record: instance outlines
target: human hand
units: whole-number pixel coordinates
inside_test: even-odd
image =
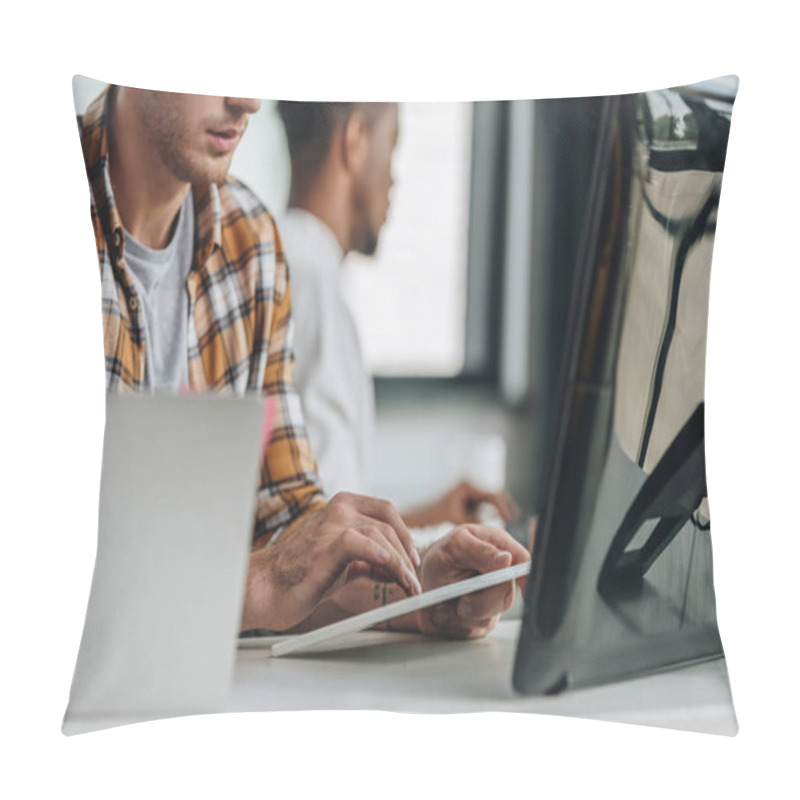
[[[479,506],[485,502],[494,506],[504,522],[514,521],[518,515],[518,508],[507,491],[494,492],[483,491],[467,481],[462,481],[433,503],[403,515],[406,523],[409,527],[423,527],[451,521],[455,525],[480,522],[479,513]]]
[[[530,557],[526,549],[503,530],[485,525],[464,525],[456,528],[445,537],[437,541],[424,552],[420,569],[420,581],[425,591],[463,579],[527,561]],[[511,606],[514,596],[514,582],[508,582],[417,612],[417,624],[421,632],[455,638],[478,638],[486,635],[495,627],[500,613]],[[516,581],[524,592],[526,577]]]
[[[528,552],[532,554],[535,543],[537,529],[538,527],[538,516],[537,516],[530,519],[528,523],[527,533],[528,541]]]
[[[256,628],[285,630],[298,624],[308,617],[320,603],[355,578],[367,576],[375,580],[397,582],[408,595],[416,595],[422,590],[415,569],[420,563],[420,558],[398,512],[389,502],[340,492],[329,503],[275,543],[251,553],[249,564],[241,629]]]

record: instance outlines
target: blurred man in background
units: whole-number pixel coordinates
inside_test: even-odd
[[[341,293],[340,270],[344,257],[351,251],[371,256],[376,252],[381,229],[387,218],[392,177],[392,157],[399,135],[398,106],[394,103],[324,103],[279,101],[278,110],[286,130],[292,169],[289,208],[278,224],[292,279],[296,366],[295,379],[303,404],[305,420],[324,491],[331,496],[339,491],[368,492],[375,423],[375,405],[372,379],[366,370],[355,323]],[[418,528],[448,522],[456,524],[478,521],[480,504],[491,503],[504,521],[513,521],[518,511],[507,492],[484,492],[464,480],[432,504],[402,514],[407,526]]]

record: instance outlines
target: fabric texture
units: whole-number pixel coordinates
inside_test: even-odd
[[[316,457],[323,489],[329,497],[340,491],[367,493],[369,489],[369,475],[375,431],[375,406],[373,382],[365,367],[355,321],[340,291],[340,274],[343,252],[332,231],[314,215],[302,209],[290,208],[278,223],[292,278],[294,318],[297,322],[294,347],[297,363],[295,378],[313,451]]]
[[[291,291],[281,243],[272,216],[245,185],[230,177],[224,184],[192,187],[196,229],[194,261],[186,282],[188,309],[187,349],[189,388],[197,392],[264,393],[277,399],[272,437],[262,465],[254,534],[255,543],[264,545],[324,502],[293,379]],[[91,194],[91,214],[100,266],[106,379],[107,391],[131,391],[145,389],[148,342],[142,322],[141,303],[125,257],[125,234],[114,200],[109,172],[107,123],[114,90],[105,90],[78,120]]]

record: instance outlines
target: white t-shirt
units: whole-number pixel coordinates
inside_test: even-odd
[[[340,269],[344,254],[332,231],[311,213],[298,209],[289,209],[277,225],[288,265],[291,285],[295,360],[295,382],[300,395],[312,450],[317,460],[319,474],[324,492],[329,497],[340,491],[367,493],[370,461],[375,429],[375,406],[373,382],[365,368],[356,325],[340,291]]]

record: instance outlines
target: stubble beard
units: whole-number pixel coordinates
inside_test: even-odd
[[[373,256],[377,251],[380,229],[373,226],[369,218],[368,202],[365,196],[360,194],[356,196],[355,208],[356,218],[358,222],[351,236],[351,250],[365,256]]]
[[[364,229],[364,232],[360,242],[353,249],[365,256],[374,256],[377,251],[379,236],[370,228]]]
[[[142,119],[148,139],[162,163],[178,180],[195,185],[206,185],[212,183],[223,183],[227,176],[233,153],[216,154],[202,152],[204,131],[215,126],[198,125],[196,132],[187,129],[184,119],[180,112],[168,103],[148,104],[142,107]]]
[[[224,182],[227,176],[232,158],[232,153],[219,155],[196,153],[192,153],[190,137],[177,137],[160,140],[156,146],[159,157],[162,162],[173,175],[180,180],[195,185],[219,184]]]

